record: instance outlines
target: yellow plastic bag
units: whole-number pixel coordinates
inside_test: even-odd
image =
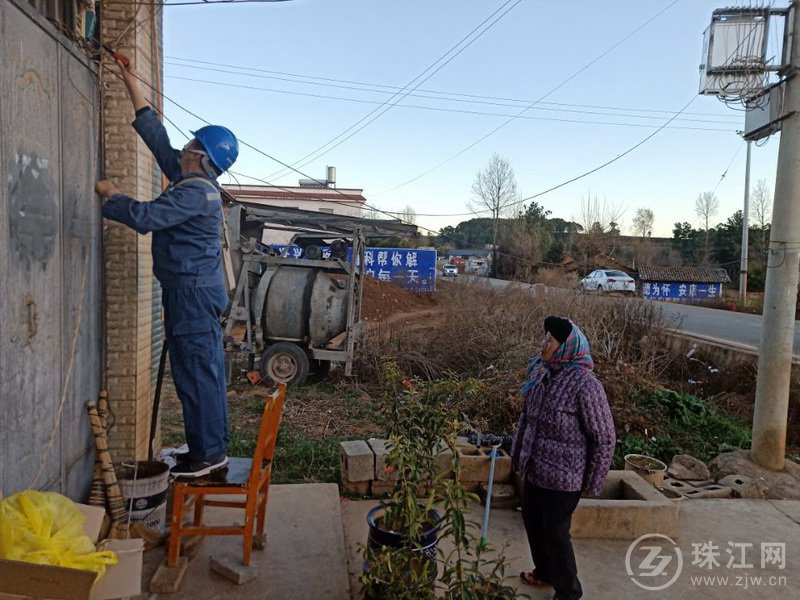
[[[97,552],[93,543],[83,532],[85,517],[71,500],[57,493],[27,490],[0,501],[0,558],[25,562],[95,571],[100,576],[104,575],[107,565],[116,564],[118,559],[115,553],[110,551]]]

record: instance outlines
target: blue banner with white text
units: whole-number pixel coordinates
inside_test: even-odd
[[[379,280],[393,283],[405,289],[417,292],[435,292],[437,250],[431,249],[384,248],[365,248],[364,269],[365,274]],[[302,248],[292,245],[269,245],[283,255],[294,258],[300,258],[302,254]],[[322,255],[324,259],[330,258],[330,248],[322,247]],[[352,249],[348,249],[347,261],[351,260]]]
[[[703,283],[661,282],[642,282],[642,296],[647,299],[678,301],[684,301],[686,302],[708,300],[719,298],[722,296],[722,283]]]

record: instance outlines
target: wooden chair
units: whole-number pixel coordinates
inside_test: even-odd
[[[200,479],[192,481],[175,481],[174,494],[167,565],[174,568],[178,563],[181,541],[185,537],[196,536],[243,535],[243,563],[246,567],[250,562],[255,530],[255,544],[258,549],[264,548],[264,529],[273,455],[284,404],[286,384],[279,384],[277,390],[266,398],[256,446],[253,458],[231,458],[227,468]],[[204,526],[203,519],[205,507],[243,508],[245,512],[244,525]],[[194,499],[194,524],[184,524],[184,512],[192,503]],[[211,495],[245,495],[243,500],[209,499]]]

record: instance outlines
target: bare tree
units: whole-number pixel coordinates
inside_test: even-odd
[[[398,215],[398,218],[401,219],[404,223],[411,224],[416,224],[416,212],[414,208],[407,204]]]
[[[361,213],[361,217],[367,219],[377,219],[388,218],[376,207],[363,207]]]
[[[652,232],[654,221],[654,214],[652,210],[647,208],[638,208],[632,221],[632,228],[635,235],[639,235],[643,238],[652,236]]]
[[[751,212],[753,219],[761,231],[765,231],[771,222],[771,214],[772,198],[771,191],[767,183],[766,179],[759,179],[756,185],[752,191],[751,208]]]
[[[585,232],[593,231],[606,233],[620,228],[625,210],[625,206],[607,202],[606,198],[601,199],[595,194],[593,198],[590,191],[586,197],[582,197],[581,202],[581,207],[580,224],[583,228]]]
[[[496,152],[485,168],[477,173],[472,188],[475,203],[470,203],[470,210],[490,210],[492,222],[492,256],[493,260],[492,269],[493,273],[497,262],[497,244],[499,219],[508,213],[510,207],[518,198],[515,173],[508,160]]]
[[[719,201],[714,192],[704,192],[698,195],[695,204],[695,211],[697,216],[702,219],[705,226],[705,244],[703,262],[708,261],[710,247],[709,224],[710,219],[718,212],[719,206]]]
[[[625,211],[624,206],[608,202],[604,197],[601,201],[597,195],[592,196],[590,191],[588,196],[581,199],[581,211],[579,222],[584,231],[577,237],[577,244],[584,257],[586,268],[592,267],[588,262],[593,255],[600,254],[613,255],[619,238],[622,218]]]
[[[768,237],[771,220],[772,195],[766,179],[759,179],[751,194],[751,216],[755,226],[758,230],[758,234],[755,238],[756,254],[755,260],[757,264],[764,264],[768,242]]]
[[[695,203],[695,211],[697,216],[703,220],[705,232],[709,231],[709,220],[718,212],[719,206],[719,200],[714,192],[704,192],[699,194]]]

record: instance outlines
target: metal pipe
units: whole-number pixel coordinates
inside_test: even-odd
[[[746,304],[748,271],[749,233],[749,203],[750,181],[751,149],[751,141],[747,140],[744,201],[743,216],[743,223],[740,272],[739,293],[742,304]]]
[[[486,547],[489,516],[491,504],[496,459],[500,445],[493,445],[490,456],[491,456],[490,470],[485,507],[480,543],[481,547]]]

